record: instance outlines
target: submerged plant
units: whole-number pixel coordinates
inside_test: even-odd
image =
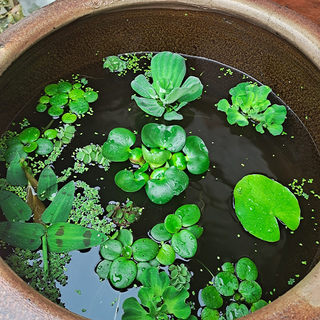
[[[256,131],[260,133],[264,133],[266,128],[273,136],[280,135],[283,131],[283,127],[282,125],[286,119],[287,111],[285,106],[276,104],[271,105],[271,103],[267,98],[271,90],[269,87],[264,85],[260,86],[247,82],[239,84],[230,90],[232,105],[225,99],[220,100],[216,105],[218,110],[226,113],[228,123],[232,125],[237,124],[240,126],[247,126],[250,120],[254,122]]]
[[[279,183],[265,176],[257,174],[252,174],[244,177],[238,182],[234,189],[234,198],[235,212],[244,229],[254,236],[265,241],[272,242],[277,242],[280,238],[280,232],[277,218],[291,230],[296,230],[300,223],[300,209],[298,201],[295,196],[290,190]]]
[[[185,59],[178,54],[169,52],[160,52],[151,59],[151,69],[152,85],[144,75],[140,74],[131,82],[131,86],[134,91],[142,97],[133,94],[132,98],[137,104],[139,108],[148,114],[157,117],[161,117],[164,113],[164,120],[180,120],[184,117],[177,112],[188,103],[200,97],[203,90],[203,86],[199,78],[192,76],[188,77],[182,85],[182,82],[186,73],[186,68]]]
[[[164,204],[170,201],[174,196],[182,193],[187,187],[189,182],[189,178],[183,170],[187,169],[191,174],[201,174],[208,170],[209,164],[208,150],[200,137],[196,136],[186,136],[185,130],[180,126],[175,125],[169,126],[153,123],[149,123],[142,128],[141,136],[142,142],[142,148],[130,148],[135,144],[136,136],[130,130],[123,128],[116,128],[110,131],[107,141],[103,144],[102,151],[104,156],[111,161],[122,162],[129,160],[134,164],[138,164],[140,168],[134,172],[130,170],[125,169],[118,172],[115,177],[115,182],[118,187],[127,192],[136,192],[145,186],[146,193],[150,200],[157,204]],[[150,176],[147,170],[151,171]]]

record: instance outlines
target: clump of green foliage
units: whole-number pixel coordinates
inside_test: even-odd
[[[127,228],[131,224],[138,220],[142,214],[144,208],[134,206],[132,201],[128,199],[125,203],[115,202],[111,202],[107,205],[106,209],[108,218],[112,219],[113,223],[118,226],[120,227]]]
[[[139,74],[131,83],[131,88],[142,97],[138,97],[135,93],[132,97],[140,109],[150,115],[157,117],[164,115],[164,119],[168,121],[173,120],[180,120],[184,117],[177,112],[190,102],[200,97],[203,90],[203,86],[199,78],[192,76],[188,77],[182,85],[182,82],[186,73],[186,68],[185,59],[179,54],[168,52],[160,52],[151,59],[151,71],[152,85],[148,80],[145,75]]]
[[[190,288],[190,281],[192,276],[185,264],[181,264],[179,265],[170,265],[168,271],[169,269],[170,275],[169,273],[170,279],[170,285],[175,287],[177,290],[181,291],[182,289],[189,290]]]
[[[118,56],[108,56],[108,57],[104,59],[104,61],[103,68],[108,69],[109,69],[110,72],[121,72],[125,70],[127,66],[127,65],[126,61],[125,61]]]
[[[256,281],[258,276],[258,271],[256,266],[251,259],[245,257],[240,259],[239,260],[234,267],[233,263],[227,262],[222,265],[222,271],[215,276],[212,283],[206,286],[200,293],[200,303],[203,307],[201,314],[201,319],[206,320],[232,320],[237,319],[249,314],[249,310],[253,312],[268,304],[263,300],[261,300],[262,290],[260,286]],[[225,312],[221,312],[221,307],[228,302]]]
[[[48,114],[54,118],[58,118],[62,116],[61,120],[65,123],[69,124],[75,122],[78,117],[88,112],[90,108],[88,104],[95,102],[98,98],[98,93],[91,88],[86,86],[88,81],[84,78],[79,81],[72,84],[68,81],[62,80],[57,83],[47,85],[44,90],[45,94],[39,98],[39,103],[36,107],[37,112],[44,112],[47,110]],[[69,112],[65,112],[66,107],[68,106]]]
[[[188,175],[183,171],[186,169],[193,174],[201,174],[207,171],[210,163],[207,149],[202,139],[197,136],[186,136],[185,130],[179,125],[168,126],[154,123],[149,123],[144,126],[141,133],[142,147],[130,148],[135,144],[136,138],[135,134],[129,130],[124,128],[116,128],[110,131],[107,141],[103,144],[102,151],[103,155],[111,161],[122,162],[129,160],[132,164],[137,164],[141,167],[134,172],[130,170],[125,169],[118,172],[115,177],[115,181],[116,185],[126,192],[136,192],[145,186],[146,193],[150,200],[157,204],[164,204],[170,201],[173,197],[182,193],[187,187],[189,183]],[[147,173],[150,168],[150,175]]]
[[[269,87],[264,85],[260,86],[248,82],[244,82],[229,90],[232,102],[231,104],[225,99],[220,100],[216,105],[218,110],[226,113],[228,123],[232,125],[237,124],[240,126],[247,126],[250,120],[254,123],[256,131],[260,133],[264,133],[266,128],[273,136],[280,135],[283,131],[283,127],[282,125],[286,119],[287,111],[285,106],[275,104],[271,105],[271,103],[267,98],[271,90]]]
[[[240,222],[246,231],[258,238],[265,241],[272,242],[277,242],[280,238],[280,232],[277,218],[291,230],[296,230],[300,223],[300,207],[298,201],[293,193],[289,189],[277,182],[263,175],[256,174],[252,174],[244,177],[238,182],[234,189],[234,205],[236,214]]]

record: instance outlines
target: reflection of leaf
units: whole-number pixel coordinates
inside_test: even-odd
[[[45,232],[45,228],[43,225],[36,223],[12,222],[0,222],[0,238],[12,246],[24,249],[34,250],[38,249],[41,244],[41,238]]]
[[[33,218],[34,222],[41,223],[41,217],[46,208],[43,203],[43,202],[39,200],[36,193],[31,185],[30,184],[27,188],[27,201],[28,205],[32,210],[33,214]]]
[[[95,230],[87,228],[77,225],[66,223],[60,222],[62,223],[56,223],[49,227],[47,230],[48,243],[49,251],[59,253],[64,252],[68,252],[74,250],[80,250],[93,247],[98,245],[107,239],[106,235]]]
[[[299,204],[296,198],[290,190],[279,183],[262,175],[256,174],[246,176],[239,181],[235,187],[234,191],[235,209],[238,219],[247,231],[258,238],[265,241],[274,242],[280,240],[280,232],[276,217],[290,229],[295,231],[298,227],[300,222],[300,209]]]

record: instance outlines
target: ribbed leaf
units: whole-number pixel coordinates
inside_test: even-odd
[[[133,90],[143,97],[146,98],[156,99],[157,97],[157,95],[154,89],[147,79],[144,75],[140,74],[131,82],[131,86]]]
[[[39,199],[43,201],[44,200],[50,198],[52,194],[56,193],[58,188],[57,182],[57,178],[54,172],[51,167],[47,166],[41,173],[39,179],[37,190],[38,195]]]
[[[157,100],[149,98],[144,98],[138,97],[135,95],[133,95],[132,98],[134,100],[141,110],[150,115],[157,117],[161,117],[163,114],[165,110],[165,108],[158,103]]]

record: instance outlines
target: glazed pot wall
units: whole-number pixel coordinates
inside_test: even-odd
[[[103,11],[81,18],[43,38],[17,59],[0,77],[0,127],[3,132],[10,122],[23,108],[26,102],[39,96],[44,86],[80,69],[90,69],[90,64],[102,61],[103,57],[114,54],[139,51],[161,51],[166,50],[213,59],[232,66],[251,75],[272,88],[297,114],[307,127],[317,145],[320,145],[320,115],[319,111],[320,91],[320,71],[306,56],[283,39],[274,34],[259,27],[232,16],[180,4],[163,4],[161,9],[154,6],[133,7],[131,11],[126,9]],[[295,309],[288,302],[282,305],[276,314],[284,314],[281,318],[273,317],[273,319],[320,319],[319,300],[316,299],[316,288],[311,287],[319,280],[319,265],[308,283],[307,302],[310,303],[309,296],[314,298],[313,308],[308,315],[303,307],[306,302],[295,290],[287,296],[300,305],[303,318],[290,317],[290,310]],[[272,319],[265,316],[261,312],[257,312],[253,319]],[[273,303],[270,307],[277,311],[279,305]],[[304,290],[305,286],[296,287]],[[314,263],[319,260],[316,256]]]

